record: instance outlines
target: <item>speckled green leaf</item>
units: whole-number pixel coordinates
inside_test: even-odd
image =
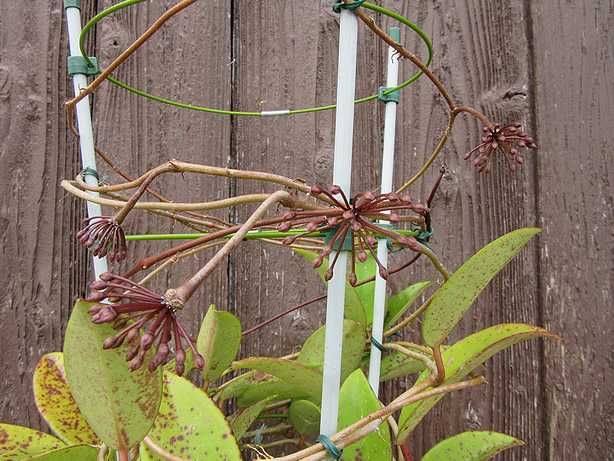
[[[98,449],[88,445],[76,445],[55,450],[30,458],[34,461],[97,461],[98,457]]]
[[[275,398],[275,396],[271,396],[239,411],[230,418],[230,424],[235,437],[238,441],[247,432],[249,428],[268,404],[270,402]]]
[[[472,432],[465,432],[451,437],[439,443],[425,454],[421,461],[487,461],[502,451],[512,447],[524,445],[523,442],[508,435],[495,432],[485,431],[476,431]]]
[[[307,437],[317,435],[319,432],[320,418],[321,415],[320,408],[312,402],[305,400],[296,400],[291,403],[288,412],[288,420],[299,434]]]
[[[341,382],[353,371],[359,367],[365,349],[365,345],[367,338],[366,332],[360,323],[346,319],[344,322],[344,328],[341,371]],[[307,366],[322,369],[323,363],[325,332],[324,326],[314,332],[305,342],[297,359],[297,361]]]
[[[301,398],[315,399],[307,391],[297,388],[294,384],[288,383],[267,374],[257,372],[258,379],[254,377],[249,380],[253,382],[236,400],[237,405],[242,408],[253,404],[271,395],[275,395],[275,400],[281,400]]]
[[[186,460],[241,461],[239,449],[230,427],[223,414],[204,392],[185,379],[174,374],[164,372],[164,396],[154,426],[148,436],[157,445],[172,454]],[[141,461],[160,459],[141,443],[140,451]]]
[[[71,393],[66,378],[62,353],[57,352],[43,355],[35,369],[33,379],[33,386],[35,402],[40,413],[54,433],[65,442],[69,444],[78,444],[99,445],[100,441],[81,413]]]
[[[114,448],[130,447],[138,444],[149,431],[156,417],[162,394],[162,372],[159,368],[154,374],[149,372],[146,365],[131,373],[125,358],[125,348],[105,350],[101,347],[104,339],[115,334],[115,330],[109,325],[96,325],[91,322],[88,310],[93,304],[79,300],[74,307],[67,328],[64,345],[64,357],[66,374],[71,392],[83,415],[100,439],[108,446]]]
[[[403,315],[426,288],[430,285],[431,281],[423,281],[409,286],[392,296],[388,299],[385,320],[385,327],[389,327],[395,324]]]
[[[299,392],[304,392],[310,396],[310,399],[319,404],[321,398],[322,378],[321,372],[312,368],[306,366],[296,361],[275,358],[261,357],[252,357],[234,363],[232,368],[237,369],[245,368],[257,370],[273,376],[288,384],[293,385]]]
[[[477,297],[490,281],[528,242],[531,238],[542,230],[535,228],[524,228],[509,233],[490,243],[481,249],[461,266],[434,294],[428,307],[425,312],[422,323],[422,333],[425,343],[431,346],[442,343],[471,306]]]
[[[465,338],[442,352],[446,375],[444,384],[451,384],[462,380],[471,372],[498,352],[522,341],[542,336],[553,336],[544,329],[524,324],[501,324],[480,331]],[[408,405],[402,410],[399,421],[399,440],[404,440],[442,397],[438,396]],[[428,373],[424,371],[420,376],[418,382],[426,379]]]
[[[207,381],[217,380],[230,365],[234,359],[240,347],[241,335],[241,325],[239,319],[233,315],[227,312],[217,310],[214,305],[211,305],[203,321],[197,340],[197,349],[202,354],[205,359],[205,366],[202,372],[203,378]]]
[[[380,381],[385,381],[415,373],[420,372],[425,368],[424,362],[417,360],[397,351],[388,351],[382,356],[380,372]]]
[[[373,295],[367,303],[366,289],[374,283],[366,284],[363,291],[359,292],[357,288],[353,287],[348,283],[346,283],[346,292],[344,314],[345,318],[355,321],[365,326],[372,323]],[[318,255],[311,251],[296,249],[293,251],[312,263]],[[328,267],[328,262],[326,259],[323,264],[316,270],[323,279],[325,273]],[[370,312],[370,316],[367,314]]]
[[[338,421],[340,430],[347,427],[381,407],[380,403],[374,394],[365,376],[361,370],[355,370],[346,380],[343,384],[340,391],[339,416]],[[389,425],[385,422],[379,426],[377,430],[359,441],[344,448],[342,461],[360,461],[367,460],[388,461],[392,460],[392,456]]]
[[[24,427],[0,423],[0,461],[23,461],[31,459],[33,456],[53,450],[65,447],[65,444],[60,440],[50,435]]]

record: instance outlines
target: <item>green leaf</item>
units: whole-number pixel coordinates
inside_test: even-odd
[[[422,333],[425,343],[432,346],[442,343],[467,311],[477,297],[490,281],[528,242],[535,235],[542,231],[537,228],[525,228],[508,233],[485,246],[468,260],[435,292],[425,313],[422,324]]]
[[[370,299],[366,295],[367,287],[375,283],[365,284],[365,290],[357,291],[361,287],[355,288],[346,282],[346,290],[344,314],[345,318],[355,321],[365,326],[372,323],[373,299],[373,294]],[[315,252],[298,249],[294,249],[293,251],[311,263],[316,259],[317,255]],[[324,275],[328,267],[328,261],[326,258],[322,265],[316,270],[320,275],[323,280]],[[368,262],[362,264],[368,264]]]
[[[205,359],[205,366],[202,373],[203,377],[206,381],[213,381],[219,378],[222,374],[230,365],[236,356],[240,346],[241,338],[241,325],[239,319],[230,313],[216,310],[215,306],[211,305],[205,317],[200,330],[197,341],[197,350],[202,354]]]
[[[65,442],[69,444],[78,444],[99,445],[100,441],[81,413],[71,393],[65,375],[63,354],[59,352],[45,354],[39,361],[34,371],[33,384],[35,403],[41,415],[55,434]]]
[[[47,452],[56,449],[65,447],[65,444],[60,440],[50,435],[24,427],[0,423],[0,461],[22,461],[30,460],[33,456]]]
[[[298,389],[295,385],[288,383],[269,375],[258,372],[261,378],[252,378],[253,383],[238,397],[236,402],[239,407],[245,407],[253,404],[269,396],[274,395],[276,401],[289,399],[306,398],[313,398],[309,393],[304,390]]]
[[[253,405],[243,409],[238,412],[231,418],[230,423],[232,429],[236,439],[240,440],[241,438],[257,418],[271,400],[272,400],[276,397],[272,396],[260,401]]]
[[[154,426],[148,436],[157,445],[172,454],[186,460],[204,460],[237,461],[241,460],[239,449],[228,423],[221,412],[205,393],[186,380],[174,374],[164,372],[164,396]],[[145,445],[141,443],[140,450],[141,461],[162,459],[151,452]]]
[[[98,458],[98,449],[88,445],[75,445],[73,446],[67,447],[55,450],[42,454],[36,456],[30,459],[38,461],[96,461]]]
[[[424,362],[410,357],[400,352],[391,350],[382,356],[380,371],[380,380],[381,382],[419,372],[425,369]]]
[[[472,371],[497,353],[513,345],[525,340],[545,336],[553,336],[544,329],[524,324],[501,324],[480,331],[465,338],[442,352],[446,376],[443,384],[449,384],[461,381]],[[402,410],[399,421],[399,431],[398,440],[404,440],[425,416],[443,396],[437,396],[408,405]],[[427,378],[428,370],[421,374],[417,383]]]
[[[320,416],[321,416],[320,409],[318,406],[311,402],[306,400],[296,400],[291,403],[288,412],[288,419],[290,423],[299,434],[303,436],[313,436],[319,434]]]
[[[126,349],[122,347],[106,351],[102,347],[104,339],[117,333],[110,325],[96,325],[91,322],[88,310],[93,304],[78,300],[74,308],[66,330],[64,346],[64,356],[66,375],[73,396],[86,420],[103,442],[108,446],[114,448],[128,448],[139,443],[150,429],[157,414],[162,394],[162,372],[159,368],[155,373],[149,372],[146,365],[131,373],[125,358]]]
[[[431,283],[430,281],[422,281],[407,287],[403,290],[390,297],[387,303],[387,310],[385,320],[385,327],[389,327],[395,324],[404,314],[407,310],[422,293]]]
[[[495,432],[485,431],[476,431],[474,432],[465,432],[451,437],[439,443],[425,454],[421,461],[438,461],[442,460],[451,461],[487,461],[502,451],[511,447],[524,445],[523,442],[508,435]]]
[[[321,398],[322,376],[320,372],[295,361],[283,359],[263,357],[252,357],[234,363],[232,368],[237,369],[244,368],[257,370],[274,376],[282,381],[295,387],[298,391],[306,393],[315,403],[319,403]]]
[[[367,339],[367,335],[362,325],[357,322],[345,319],[344,322],[344,328],[341,369],[341,383],[353,371],[358,368],[365,350],[365,344]],[[322,370],[324,353],[325,327],[324,325],[317,330],[306,340],[298,357],[297,361],[307,366]]]
[[[343,384],[340,391],[339,416],[339,430],[345,428],[382,407],[373,392],[365,376],[361,370],[355,370],[346,380]],[[344,448],[342,460],[347,461],[374,460],[391,460],[392,456],[389,427],[387,421],[379,426],[377,430],[355,443]]]

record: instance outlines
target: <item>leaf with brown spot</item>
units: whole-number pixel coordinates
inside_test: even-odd
[[[499,453],[512,447],[525,445],[523,442],[508,435],[500,433],[488,431],[469,431],[448,438],[439,443],[428,451],[421,460],[424,461],[438,461],[442,460],[451,461],[487,461]]]
[[[230,424],[237,440],[240,440],[241,438],[257,418],[264,409],[268,403],[275,399],[275,396],[271,396],[237,412],[230,418]]]
[[[241,461],[240,451],[227,421],[222,413],[204,392],[185,379],[171,373],[164,372],[164,397],[160,406],[159,414],[151,431],[148,435],[154,443],[170,453],[185,460],[192,460]],[[140,447],[140,461],[162,460],[154,454],[142,443]]]
[[[49,452],[33,457],[31,461],[97,461],[98,457],[98,449],[88,445],[74,445]]]
[[[40,413],[54,433],[65,442],[69,444],[79,444],[96,445],[100,444],[100,440],[84,418],[70,391],[65,373],[64,366],[63,354],[59,352],[45,354],[39,361],[35,369],[33,379],[33,386],[35,402]]]
[[[288,420],[290,423],[298,433],[305,437],[314,436],[319,433],[319,429],[321,414],[320,408],[312,402],[305,400],[295,400],[290,404],[288,411]]]
[[[251,357],[234,363],[232,368],[237,369],[245,368],[257,370],[271,375],[295,387],[298,391],[306,393],[314,403],[319,403],[321,399],[322,379],[322,375],[320,371],[291,360],[265,357]]]
[[[524,324],[500,324],[477,332],[463,339],[443,351],[443,359],[445,371],[445,379],[443,384],[450,384],[459,382],[475,369],[497,353],[522,341],[540,337],[554,336],[544,329]],[[436,396],[410,404],[402,410],[399,420],[399,429],[398,440],[402,441],[406,439],[428,412],[444,397]],[[424,370],[416,382],[422,381],[428,377],[429,372]]]
[[[152,373],[144,366],[131,373],[125,359],[126,351],[125,345],[116,349],[104,350],[102,346],[104,339],[115,334],[115,330],[109,325],[96,325],[91,322],[88,310],[93,304],[78,299],[71,315],[66,332],[64,346],[64,357],[66,374],[71,392],[83,415],[95,432],[106,445],[112,448],[127,448],[137,445],[150,430],[156,417],[162,395],[162,369]]]
[[[524,228],[509,233],[489,243],[470,258],[434,293],[424,314],[422,325],[422,335],[426,344],[433,346],[442,343],[468,310],[477,297],[488,284],[511,259],[541,230],[537,228]]]
[[[65,447],[65,444],[60,440],[50,435],[24,427],[0,423],[0,461],[23,461],[32,459],[33,456],[61,448]]]

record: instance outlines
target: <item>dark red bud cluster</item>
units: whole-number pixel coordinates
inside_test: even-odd
[[[492,158],[494,153],[498,151],[503,152],[504,156],[508,161],[511,169],[524,164],[524,159],[519,150],[520,148],[535,149],[537,145],[532,138],[522,131],[520,123],[513,123],[502,127],[498,124],[493,127],[483,127],[484,135],[480,144],[463,156],[467,161],[473,157],[473,163],[480,172],[489,172]]]
[[[180,375],[184,374],[186,356],[184,343],[192,349],[195,366],[201,369],[204,367],[204,358],[197,352],[194,342],[176,318],[177,298],[171,299],[167,296],[162,296],[121,276],[109,273],[105,273],[100,276],[100,280],[94,282],[90,285],[91,291],[86,300],[99,303],[90,308],[92,322],[98,324],[111,322],[118,331],[116,335],[105,340],[103,345],[105,349],[116,348],[125,343],[129,345],[126,358],[130,363],[130,369],[135,370],[141,367],[149,350],[155,348],[155,355],[149,362],[148,367],[150,372],[169,362],[175,356],[175,371]],[[105,300],[112,301],[113,304],[101,303]]]
[[[92,249],[93,254],[99,257],[103,257],[107,256],[111,262],[118,262],[126,258],[127,252],[127,246],[124,232],[120,225],[116,223],[112,217],[104,216],[100,216],[84,220],[85,227],[77,233],[77,237],[81,244]]]

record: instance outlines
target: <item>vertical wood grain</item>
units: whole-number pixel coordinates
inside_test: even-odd
[[[3,289],[0,295],[0,323],[4,331],[0,356],[3,372],[0,381],[0,420],[37,427],[44,427],[35,407],[31,387],[32,371],[42,354],[61,349],[65,325],[74,299],[83,290],[85,279],[85,253],[70,239],[65,238],[82,219],[82,206],[66,196],[59,187],[60,178],[75,175],[79,170],[79,152],[67,136],[61,102],[72,89],[66,77],[66,38],[63,22],[63,10],[60,2],[40,2],[34,4],[3,2],[0,6],[0,163],[0,246],[1,250],[0,277]],[[87,15],[92,10],[85,7]]]
[[[614,150],[614,81],[612,77],[614,54],[612,31],[614,27],[614,5],[610,2],[531,2],[536,92],[535,104],[539,146],[538,163],[539,184],[538,197],[540,224],[544,229],[539,248],[541,302],[544,308],[544,322],[547,328],[561,336],[561,341],[545,343],[545,403],[549,415],[545,429],[548,460],[614,459],[614,387],[612,287],[614,268],[613,221],[614,189],[612,182],[612,161]]]

